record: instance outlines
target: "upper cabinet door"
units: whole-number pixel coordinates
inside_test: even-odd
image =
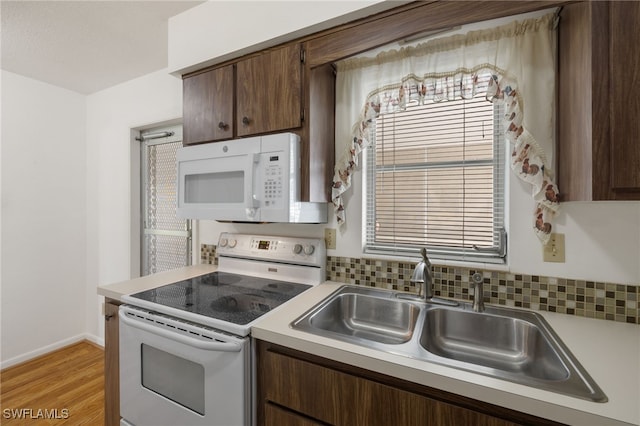
[[[562,21],[559,27],[558,130],[558,183],[563,201],[640,200],[640,145],[637,140],[640,133],[640,58],[637,52],[640,36],[637,27],[640,17],[640,2],[612,1],[608,2],[572,2],[563,7],[561,14]]]
[[[266,51],[237,63],[237,85],[236,90],[237,112],[237,135],[242,136],[297,128],[301,126],[302,105],[302,74],[301,45],[297,43],[277,49]]]
[[[611,156],[611,187],[614,192],[640,191],[640,119],[640,54],[637,49],[640,44],[640,32],[637,28],[640,17],[640,2],[610,2],[610,27],[611,35],[609,39],[611,107],[610,106]],[[640,200],[640,194],[635,198]]]
[[[183,144],[186,145],[233,138],[234,111],[233,104],[234,89],[233,66],[229,65],[224,67],[197,74],[184,78],[183,83]]]

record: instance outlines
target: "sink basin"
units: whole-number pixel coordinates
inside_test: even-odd
[[[305,321],[298,322],[297,327],[318,332],[344,336],[352,339],[365,340],[393,345],[404,343],[412,339],[420,308],[414,304],[396,300],[355,293],[338,294],[320,306],[313,314],[308,316]]]
[[[607,397],[584,369],[541,315],[530,311],[488,305],[484,312],[474,312],[470,303],[461,302],[455,307],[421,301],[410,301],[397,297],[399,292],[345,285],[290,324],[293,329],[355,344],[373,349],[471,372],[597,402],[607,402]]]
[[[432,309],[427,312],[420,343],[426,350],[438,356],[471,364],[492,368],[508,374],[515,374],[537,379],[557,381],[569,379],[569,371],[549,340],[539,327],[528,321],[511,317],[443,309]]]

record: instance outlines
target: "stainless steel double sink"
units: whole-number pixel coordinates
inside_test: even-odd
[[[473,312],[470,303],[459,302],[456,307],[402,299],[403,293],[364,287],[345,285],[292,323],[294,329],[391,353],[444,365],[525,385],[597,402],[607,402],[607,397],[567,348],[541,315],[528,311],[488,305],[483,312]]]

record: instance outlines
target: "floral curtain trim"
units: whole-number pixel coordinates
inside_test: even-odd
[[[533,218],[533,229],[540,240],[545,244],[549,241],[553,225],[552,221],[559,208],[559,191],[547,167],[544,153],[536,140],[522,124],[524,115],[517,94],[516,83],[507,79],[494,74],[491,79],[487,90],[486,97],[491,102],[504,104],[504,110],[503,125],[505,129],[505,137],[512,147],[511,160],[511,169],[519,178],[532,186],[532,195],[536,203]]]
[[[404,78],[400,84],[384,87],[369,94],[358,120],[353,130],[350,145],[336,164],[332,188],[332,200],[337,221],[340,226],[346,222],[343,194],[351,187],[351,176],[358,166],[360,153],[371,144],[371,127],[377,117],[383,114],[404,110],[409,101],[416,101],[422,104],[426,102],[440,102],[463,98],[470,98],[484,91],[487,101],[504,105],[503,126],[506,138],[512,148],[511,159],[511,168],[518,177],[532,186],[532,195],[536,203],[533,218],[533,228],[537,236],[545,245],[548,241],[553,227],[552,220],[559,207],[558,189],[548,170],[546,159],[543,151],[535,139],[522,124],[524,115],[515,80],[507,78],[504,72],[485,64],[471,69],[460,69],[452,73],[435,75],[419,78],[413,74]],[[489,72],[492,77],[487,81],[478,77]]]

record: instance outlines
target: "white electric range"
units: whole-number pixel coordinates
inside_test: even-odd
[[[250,335],[251,326],[290,299],[326,279],[326,251],[323,239],[280,237],[222,233],[218,245],[219,268],[216,272],[122,297],[125,304],[120,307],[120,376],[122,425],[178,425],[243,426],[252,424],[252,367]]]

